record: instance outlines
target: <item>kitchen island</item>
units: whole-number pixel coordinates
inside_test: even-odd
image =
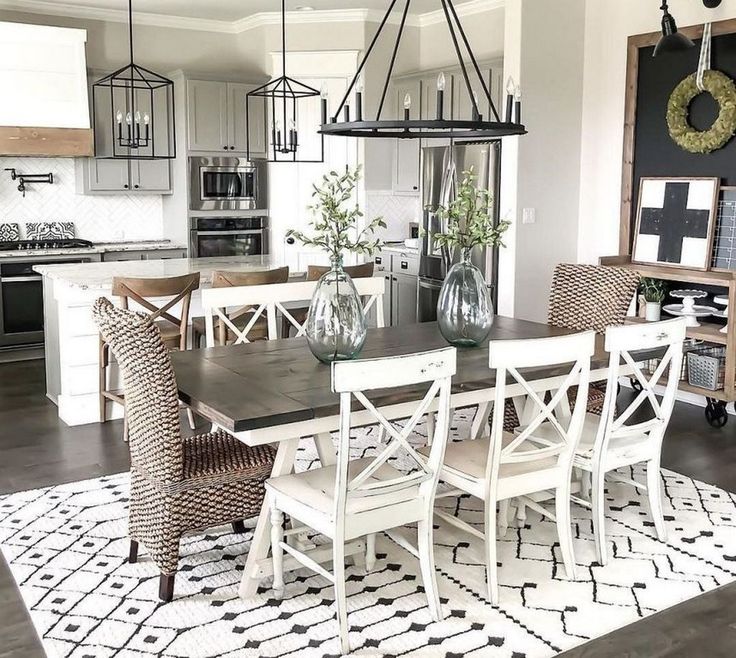
[[[280,260],[272,256],[239,257],[76,263],[71,264],[35,265],[34,270],[43,276],[45,349],[47,397],[57,404],[60,418],[69,425],[79,425],[100,421],[99,404],[98,358],[99,346],[98,333],[91,316],[91,307],[97,298],[103,296],[110,298],[113,277],[157,278],[177,276],[197,272],[201,275],[201,287],[209,287],[214,270],[243,271],[261,271],[281,266]],[[199,294],[194,292],[190,311],[192,316],[202,315]],[[116,386],[118,381],[117,369],[113,365],[110,369],[111,386]],[[123,411],[119,405],[112,405],[110,417],[120,417]]]

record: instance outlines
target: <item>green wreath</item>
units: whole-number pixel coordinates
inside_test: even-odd
[[[670,96],[667,109],[667,122],[671,138],[684,150],[693,153],[709,153],[723,147],[736,133],[736,86],[731,78],[719,71],[709,70],[704,72],[703,85],[706,92],[710,93],[719,106],[719,115],[711,127],[705,131],[697,131],[688,123],[689,106],[693,99],[701,93],[696,84],[696,74],[692,74],[679,83]]]

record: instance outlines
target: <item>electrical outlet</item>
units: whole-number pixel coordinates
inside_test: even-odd
[[[536,212],[535,208],[523,208],[522,215],[522,224],[532,224],[536,223]]]

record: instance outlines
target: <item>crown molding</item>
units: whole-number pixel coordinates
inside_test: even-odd
[[[234,21],[228,21],[140,12],[133,12],[133,24],[159,27],[214,32],[232,34],[238,34],[260,27],[280,24],[281,18],[280,12],[262,12]],[[124,23],[128,20],[127,11],[80,6],[53,0],[2,0],[2,9],[55,16]],[[357,9],[339,10],[292,11],[286,13],[287,23],[300,24],[355,22],[381,22],[384,12],[379,10]],[[459,17],[469,16],[503,7],[506,0],[470,0],[456,6],[456,11]],[[408,17],[406,22],[407,26],[420,27],[445,22],[444,11],[438,10]],[[398,12],[389,18],[389,23],[398,25],[400,18]]]
[[[454,6],[458,17],[465,17],[505,7],[506,0],[470,0],[461,4]],[[433,11],[416,16],[416,22],[418,27],[423,27],[446,22],[444,11],[441,9]]]

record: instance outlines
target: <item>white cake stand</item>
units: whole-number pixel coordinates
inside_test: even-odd
[[[695,300],[706,297],[707,293],[701,290],[687,289],[683,289],[670,292],[671,297],[680,298],[683,300],[682,304],[671,304],[663,306],[663,310],[669,314],[677,316],[682,316],[686,318],[686,323],[688,327],[697,327],[701,326],[697,319],[701,317],[707,317],[718,311],[713,306],[695,305]]]
[[[726,318],[728,317],[728,312],[729,300],[727,295],[720,295],[718,296],[714,296],[713,300],[715,304],[726,307],[722,311],[718,311],[717,313],[713,314],[715,317]],[[722,333],[727,333],[728,329],[728,325],[726,325],[719,331]]]

